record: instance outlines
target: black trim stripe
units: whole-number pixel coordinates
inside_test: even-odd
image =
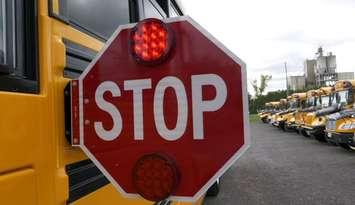
[[[66,172],[69,178],[69,198],[67,201],[68,204],[73,202],[91,193],[108,184],[110,184],[108,180],[102,173],[94,164],[91,160],[87,159],[87,160],[80,161],[66,166]]]
[[[96,56],[97,52],[91,49],[78,44],[66,39],[62,39],[66,47],[66,64],[63,75],[67,78],[75,79],[80,76],[81,73],[86,69],[89,64],[94,58]]]

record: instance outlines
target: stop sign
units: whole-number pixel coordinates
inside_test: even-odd
[[[245,64],[189,17],[188,16],[165,20],[166,33],[156,32],[164,41],[146,42],[146,34],[154,37],[155,33],[148,33],[146,26],[141,28],[143,42],[151,44],[139,45],[139,36],[133,33],[138,31],[136,25],[120,26],[100,53],[77,80],[71,81],[72,111],[72,142],[74,146],[79,146],[122,194],[129,197],[141,195],[150,200],[155,200],[154,196],[164,196],[174,200],[194,201],[201,197],[214,182],[242,155],[249,145],[248,113]],[[143,53],[141,47],[153,46],[160,45],[164,52],[158,53]],[[165,58],[158,59],[161,55]]]

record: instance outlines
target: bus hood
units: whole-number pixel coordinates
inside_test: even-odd
[[[301,112],[313,112],[319,109],[317,108],[319,107],[313,106],[312,107],[306,108],[301,110]]]
[[[316,111],[316,115],[317,117],[331,114],[339,111],[340,109],[338,105],[334,105],[326,108],[324,108],[320,110]]]
[[[277,114],[282,115],[283,115],[296,111],[295,109],[288,109],[290,110],[283,111]]]
[[[329,115],[328,118],[330,120],[335,120],[335,121],[340,119],[347,118],[354,116],[355,116],[355,110],[353,109],[351,110],[345,110]]]

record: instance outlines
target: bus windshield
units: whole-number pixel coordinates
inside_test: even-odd
[[[350,100],[351,93],[350,92],[352,91],[348,90],[343,90],[345,91],[341,91],[337,92],[336,96],[337,100],[337,103],[342,104],[346,104],[350,103],[351,98]]]
[[[307,99],[307,107],[310,107],[315,105],[316,98],[314,97],[310,97],[308,98]]]
[[[288,108],[288,103],[284,103],[280,104],[280,110],[284,110]]]
[[[331,103],[329,104],[333,105],[337,105],[338,104],[337,99],[336,95],[337,97],[337,93],[335,93],[331,95]]]
[[[298,108],[299,106],[299,100],[296,100],[294,99],[290,101],[290,108],[295,109],[293,108]]]
[[[324,108],[329,106],[330,96],[322,96],[320,97],[321,101],[321,107]]]

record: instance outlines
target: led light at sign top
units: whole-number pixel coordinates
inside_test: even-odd
[[[173,34],[172,32],[165,23],[157,19],[151,19],[146,19],[138,23],[132,31],[131,36],[131,48],[133,55],[138,62],[149,63],[159,62],[163,60],[168,54],[172,45],[173,39]]]

